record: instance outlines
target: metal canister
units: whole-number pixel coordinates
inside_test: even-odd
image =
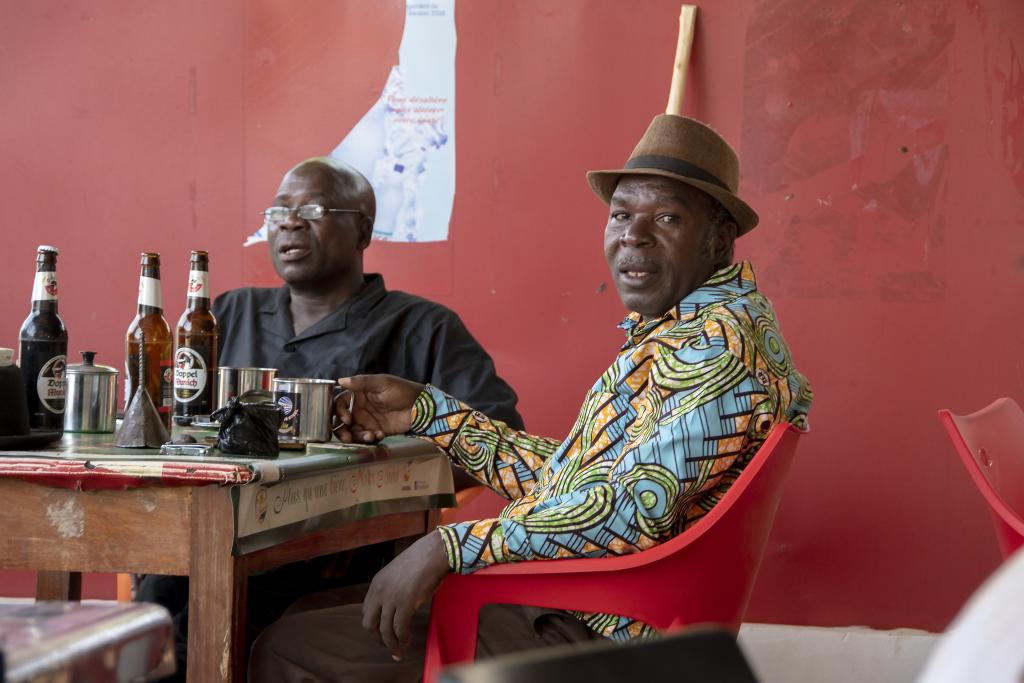
[[[282,422],[279,432],[279,441],[289,440],[302,443],[330,441],[332,437],[331,420],[333,412],[333,398],[341,389],[335,381],[323,379],[285,378],[273,379],[274,400],[282,408]]]
[[[215,408],[219,409],[227,404],[230,399],[241,395],[250,390],[261,389],[270,392],[273,388],[272,383],[278,370],[271,368],[239,367],[219,366],[218,373],[217,391]]]
[[[82,364],[66,366],[67,383],[66,406],[64,417],[64,431],[71,432],[110,433],[115,432],[116,412],[116,392],[118,371],[112,367],[94,364],[95,351],[82,351]]]

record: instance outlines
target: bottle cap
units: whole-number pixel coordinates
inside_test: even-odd
[[[0,367],[7,367],[12,365],[13,361],[13,350],[8,348],[0,348]]]
[[[55,254],[59,255],[59,249],[56,247],[48,245],[39,245],[36,251],[43,252],[51,252]]]

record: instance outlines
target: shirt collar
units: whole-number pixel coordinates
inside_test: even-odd
[[[264,318],[264,327],[285,338],[303,339],[320,335],[328,332],[345,329],[348,315],[366,318],[372,310],[387,294],[383,278],[379,273],[364,274],[364,285],[357,294],[340,305],[326,316],[299,335],[294,336],[290,311],[290,292],[287,285],[280,287],[259,309],[261,313],[267,314]]]
[[[700,311],[710,306],[721,304],[752,292],[756,290],[756,279],[752,265],[745,260],[715,271],[709,279],[661,316],[644,321],[640,313],[632,312],[617,326],[625,331],[629,340],[636,340],[645,336],[652,330],[666,322],[687,322],[694,319]]]
[[[341,311],[365,317],[369,312],[387,293],[382,275],[375,273],[364,274],[363,280],[364,285],[356,295],[342,304],[329,315],[333,315]],[[288,310],[290,302],[290,292],[287,285],[283,285],[276,290],[274,296],[270,297],[260,308],[261,312],[274,314],[279,312]]]
[[[364,274],[364,285],[358,294],[343,306],[347,305],[349,313],[365,318],[375,306],[384,298],[387,293],[382,275],[375,273]]]

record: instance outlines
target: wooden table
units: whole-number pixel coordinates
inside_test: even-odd
[[[241,681],[245,679],[244,630],[247,575],[284,564],[373,543],[422,534],[436,526],[438,508],[454,504],[451,476],[445,456],[433,446],[415,439],[391,438],[379,445],[320,455],[287,455],[277,460],[224,459],[162,456],[152,451],[131,451],[127,457],[109,448],[110,437],[66,436],[53,451],[0,452],[0,568],[38,570],[37,599],[79,599],[82,572],[123,572],[190,576],[188,675],[189,681]],[[244,530],[273,525],[279,517],[282,521],[272,531],[253,533]],[[314,514],[299,519],[312,503]]]

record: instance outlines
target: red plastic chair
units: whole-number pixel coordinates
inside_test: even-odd
[[[550,608],[616,614],[634,617],[665,633],[693,623],[720,623],[737,632],[748,603],[800,432],[785,422],[775,427],[756,455],[720,502],[704,517],[676,538],[640,553],[613,557],[527,562],[489,567],[467,575],[452,575],[445,579],[433,600],[424,671],[424,683],[434,683],[438,670],[447,665],[474,659],[479,611],[485,604],[523,604]]]
[[[1001,398],[979,411],[965,416],[956,415],[948,410],[939,410],[939,416],[976,487],[980,490],[990,509],[997,537],[1004,559],[1024,544],[1024,412],[1016,402],[1009,398]]]

